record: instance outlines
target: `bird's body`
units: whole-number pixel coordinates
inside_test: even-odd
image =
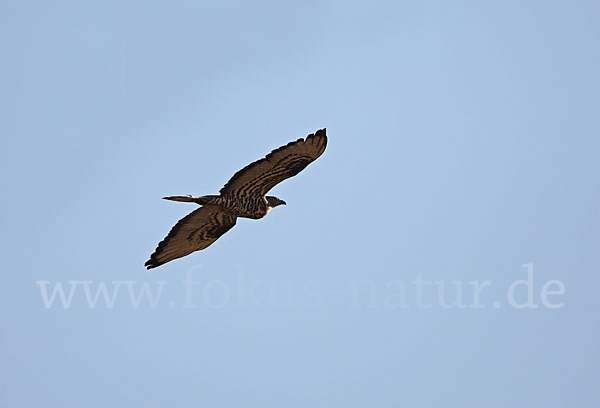
[[[212,205],[217,207],[224,213],[237,217],[256,219],[260,219],[267,215],[270,210],[275,207],[269,204],[268,197],[256,195],[239,197],[239,198],[229,195],[219,196],[213,195],[199,197],[187,196],[181,196],[163,197],[168,200],[184,202],[194,202],[201,205]]]
[[[287,204],[282,199],[265,195],[270,189],[280,182],[297,174],[323,153],[327,144],[326,129],[321,129],[315,133],[274,150],[264,158],[250,164],[236,173],[220,191],[220,195],[209,195],[197,197],[189,196],[172,196],[163,198],[174,201],[195,203],[203,206],[179,221],[171,230],[167,236],[158,246],[145,265],[150,269],[207,247],[234,226],[238,217],[254,219],[264,218],[274,207]]]

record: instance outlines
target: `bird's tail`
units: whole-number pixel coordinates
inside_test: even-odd
[[[163,199],[180,202],[191,202],[196,203],[202,205],[206,204],[215,199],[219,197],[219,196],[214,195],[210,195],[198,197],[190,196],[192,195],[188,195],[186,196],[173,196],[163,197]]]

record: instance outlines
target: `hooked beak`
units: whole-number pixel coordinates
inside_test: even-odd
[[[287,205],[285,201],[281,200],[281,204],[286,205]]]

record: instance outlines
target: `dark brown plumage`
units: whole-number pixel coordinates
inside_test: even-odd
[[[167,236],[158,246],[145,265],[149,270],[172,260],[206,248],[235,225],[237,217],[257,219],[266,216],[271,209],[286,202],[276,197],[265,195],[269,190],[282,181],[296,175],[323,153],[327,144],[326,128],[274,150],[265,157],[248,165],[234,174],[220,191],[220,195],[210,195],[198,197],[188,196],[163,197],[171,201],[192,202],[203,206],[180,220],[171,230]]]

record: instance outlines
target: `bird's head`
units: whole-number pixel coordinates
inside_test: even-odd
[[[280,205],[286,205],[286,202],[274,196],[266,196],[267,202],[269,207],[274,208]]]

